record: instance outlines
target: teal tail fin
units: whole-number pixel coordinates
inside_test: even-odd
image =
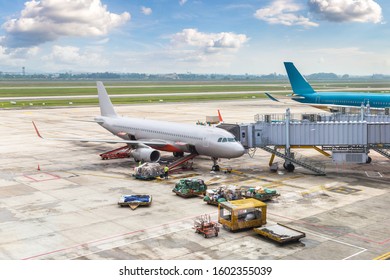
[[[101,116],[113,117],[117,117],[117,115],[112,104],[110,99],[104,86],[102,82],[99,81],[95,84],[97,84],[97,88],[98,92],[99,103],[101,114]]]
[[[301,95],[312,94],[316,92],[313,89],[307,81],[300,73],[296,68],[292,62],[284,62],[284,63],[288,76],[294,94]]]

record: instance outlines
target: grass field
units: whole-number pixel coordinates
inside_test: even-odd
[[[145,94],[168,93],[179,93],[208,92],[231,92],[254,91],[285,90],[285,88],[281,86],[241,85],[214,85],[196,86],[192,85],[184,86],[166,86],[157,85],[153,86],[127,86],[115,87],[105,86],[109,94]],[[51,96],[59,96],[63,95],[67,96],[71,95],[75,96],[80,95],[96,95],[97,91],[95,86],[90,87],[45,87],[38,88],[34,87],[0,88],[0,97],[16,97]]]
[[[157,97],[152,96],[138,97],[127,97],[119,98],[117,97],[111,98],[113,104],[123,104],[146,103],[171,102],[198,102],[214,100],[234,100],[243,99],[266,98],[265,95],[259,94],[250,94],[246,95],[240,94],[223,94],[215,95],[211,94],[209,95],[180,95]],[[4,101],[0,101],[0,108],[10,108],[43,107],[68,106],[75,106],[98,105],[98,97],[93,98],[67,99],[45,100],[21,100],[9,102]]]
[[[201,82],[197,84],[185,82],[159,82],[143,83],[135,82],[114,82],[105,82],[106,89],[110,95],[119,95],[126,94],[126,97],[112,97],[112,103],[117,104],[148,103],[153,102],[191,102],[211,100],[227,100],[257,98],[264,98],[265,96],[260,93],[269,90],[285,90],[285,87],[279,84],[271,84],[263,85],[250,83],[246,84],[241,82],[236,83],[228,82],[217,82],[213,83],[207,82]],[[96,84],[93,82],[25,82],[18,81],[14,83],[1,81],[0,86],[0,108],[12,108],[68,106],[77,106],[98,105]],[[243,93],[243,91],[257,91],[258,93]],[[205,95],[194,95],[190,93],[202,93]],[[171,94],[173,95],[157,96],[160,94]],[[30,100],[34,97],[40,97],[40,99]],[[58,99],[48,99],[51,97],[58,97]]]
[[[110,95],[127,95],[123,97],[112,97],[113,104],[124,104],[158,102],[191,102],[213,100],[227,100],[261,98],[265,98],[264,92],[272,92],[273,95],[282,96],[291,93],[291,87],[287,81],[268,82],[260,81],[220,81],[212,82],[208,81],[200,82],[185,82],[181,81],[163,82],[157,82],[107,81],[105,85]],[[0,109],[21,108],[67,106],[77,106],[98,105],[96,85],[95,82],[89,81],[12,81],[0,81]],[[335,81],[327,81],[325,82],[313,82],[313,87],[318,90],[325,89],[341,88],[345,91],[354,91],[358,88],[363,88],[371,92],[389,92],[382,89],[385,88],[390,88],[390,82],[384,81],[379,82],[355,81],[350,83]],[[40,97],[40,100],[30,100],[35,97]],[[157,96],[160,94],[171,94],[173,95]],[[196,95],[192,93],[202,93],[205,95]],[[53,97],[58,97],[58,99],[49,99]]]

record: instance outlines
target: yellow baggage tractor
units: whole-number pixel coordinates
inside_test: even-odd
[[[255,228],[253,230],[257,233],[263,236],[279,243],[282,244],[289,242],[297,241],[302,238],[306,236],[304,232],[300,231],[279,223],[278,223],[274,225]]]
[[[259,227],[266,224],[266,212],[267,206],[265,203],[253,198],[244,199],[229,201],[219,203],[218,208],[218,222],[228,229],[233,231],[250,228]]]

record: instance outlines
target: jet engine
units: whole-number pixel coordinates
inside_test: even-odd
[[[157,162],[160,158],[160,152],[157,150],[150,148],[138,148],[131,151],[131,155],[133,156],[136,161],[151,162]]]

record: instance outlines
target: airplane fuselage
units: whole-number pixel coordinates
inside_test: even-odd
[[[382,94],[358,92],[316,92],[304,77],[299,72],[292,62],[284,62],[286,70],[294,95],[292,99],[298,102],[302,103],[324,105],[347,106],[359,107],[363,105],[366,106],[368,105],[372,108],[383,108],[390,107],[390,94]]]
[[[351,92],[315,92],[317,93],[303,95],[297,94],[292,99],[298,102],[304,103],[315,104],[325,104],[343,106],[354,106],[358,107],[362,105],[367,106],[368,104],[373,108],[383,108],[390,107],[390,94],[379,94]]]
[[[219,128],[207,126],[176,123],[163,121],[121,117],[108,117],[100,116],[95,119],[99,121],[100,125],[115,135],[120,137],[125,140],[163,140],[169,144],[162,146],[157,146],[149,145],[153,148],[164,151],[175,152],[184,152],[191,153],[195,152],[201,155],[209,156],[215,158],[236,158],[242,156],[245,151],[241,143],[236,141],[233,135],[227,131]]]

